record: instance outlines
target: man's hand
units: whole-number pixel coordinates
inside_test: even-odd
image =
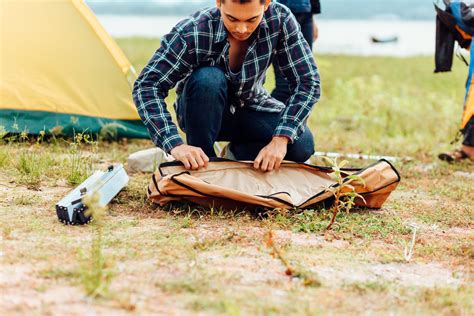
[[[202,167],[206,167],[209,161],[208,157],[201,148],[184,144],[182,144],[173,148],[170,153],[177,160],[183,163],[186,169],[191,169],[196,170]]]
[[[254,162],[254,169],[260,169],[263,171],[270,171],[279,169],[281,163],[285,156],[287,152],[287,147],[289,140],[288,138],[280,136],[273,137],[272,141],[260,151]]]

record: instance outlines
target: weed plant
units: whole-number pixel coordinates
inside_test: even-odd
[[[92,297],[108,297],[110,285],[114,275],[113,266],[105,255],[104,250],[103,231],[104,227],[103,218],[105,212],[105,208],[101,207],[99,203],[100,198],[98,193],[85,197],[83,201],[88,209],[86,214],[93,217],[92,227],[94,231],[94,236],[92,240],[89,253],[85,254],[81,249],[79,250],[80,262],[79,273],[81,282],[87,294]]]
[[[69,161],[70,165],[69,172],[67,176],[67,180],[69,184],[74,185],[82,183],[92,172],[95,155],[97,152],[98,142],[93,140],[89,134],[82,133],[75,134],[73,142],[69,144]],[[84,150],[84,146],[91,150],[88,151]]]
[[[331,167],[333,171],[332,175],[337,184],[337,187],[332,186],[327,189],[332,192],[334,196],[334,202],[332,209],[333,214],[329,223],[326,229],[329,230],[333,225],[337,215],[341,211],[345,211],[347,214],[354,207],[356,198],[363,199],[361,200],[365,201],[363,197],[355,191],[354,187],[351,183],[359,182],[364,184],[364,180],[360,176],[356,175],[349,175],[345,178],[342,174],[342,168],[347,165],[348,162],[345,160],[340,163],[337,162],[337,158],[333,159],[326,157],[324,157]]]

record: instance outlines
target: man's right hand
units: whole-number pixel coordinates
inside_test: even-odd
[[[202,167],[206,167],[209,161],[208,157],[201,148],[184,144],[182,144],[173,148],[170,153],[177,160],[183,163],[186,169],[191,169],[196,170]]]

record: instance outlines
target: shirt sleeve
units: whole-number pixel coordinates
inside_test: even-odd
[[[290,12],[283,23],[276,55],[277,61],[280,71],[288,82],[291,94],[291,96],[284,111],[279,123],[274,132],[273,136],[286,136],[292,144],[304,130],[305,123],[314,105],[320,99],[320,76],[311,50],[300,31],[299,26],[294,16]]]
[[[169,90],[173,88],[183,77],[191,71],[193,62],[193,58],[189,53],[189,46],[177,30],[172,32],[163,37],[160,48],[155,53],[143,70],[135,82],[132,95],[139,114],[144,124],[148,130],[154,144],[169,153],[176,146],[183,144],[183,141],[178,132],[177,126],[173,122],[170,114],[166,106],[165,99],[168,95]]]

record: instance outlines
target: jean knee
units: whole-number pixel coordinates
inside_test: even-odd
[[[219,91],[219,89],[223,88],[227,91],[227,80],[224,72],[221,68],[217,67],[207,67],[200,67],[193,71],[188,80],[187,84],[187,88],[190,88],[193,92],[206,93],[210,93]]]
[[[295,153],[293,153],[292,157],[293,158],[288,160],[294,161],[300,163],[306,162],[314,153],[315,152],[313,147],[311,147],[307,146],[300,149]]]
[[[314,139],[309,129],[302,134],[299,139],[295,141],[295,143],[289,146],[287,155],[285,159],[301,163],[306,161],[315,153],[314,146],[315,148]]]

